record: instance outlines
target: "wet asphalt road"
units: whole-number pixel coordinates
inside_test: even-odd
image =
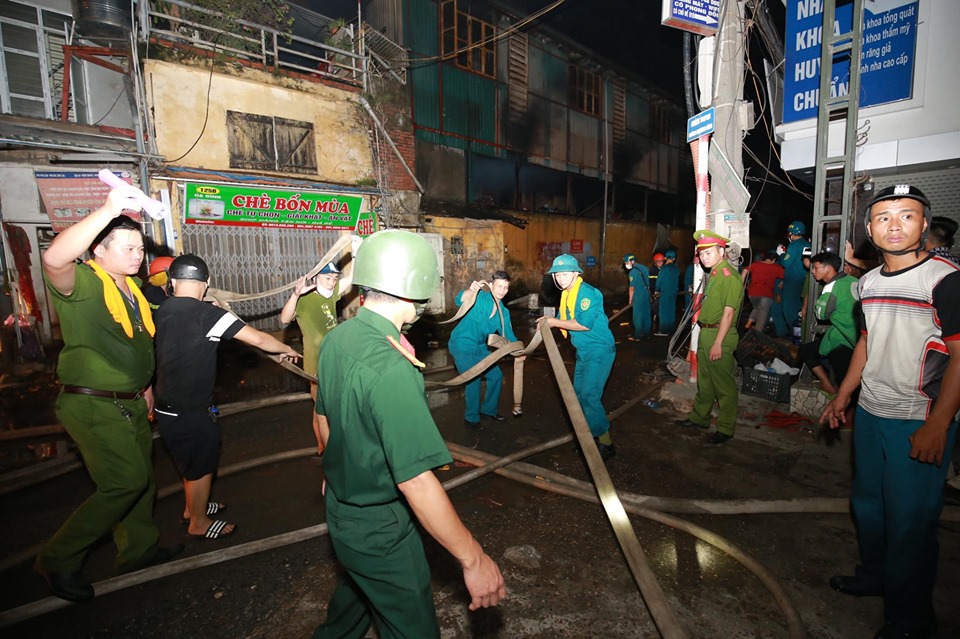
[[[425,539],[443,637],[553,638],[658,636],[600,506],[540,491],[498,476],[486,476],[450,493],[464,522],[501,566],[508,583],[509,599],[496,609],[468,614],[466,593],[456,564],[437,544]],[[321,620],[336,579],[337,566],[327,538],[320,537],[157,580],[38,616],[0,630],[3,637],[307,637]],[[670,422],[681,415],[668,405],[651,408],[641,404],[627,411],[612,427],[618,454],[607,466],[619,491],[685,498],[757,499],[849,495],[849,436],[830,449],[803,433],[777,432],[760,439],[744,424],[735,440],[720,448],[705,445],[698,434],[679,433]],[[856,541],[850,516],[817,514],[684,516],[726,537],[761,561],[782,583],[799,610],[809,637],[868,639],[883,622],[881,601],[843,597],[825,586],[828,576],[851,569],[856,560]],[[653,569],[690,637],[787,637],[782,613],[758,580],[724,554],[684,534],[638,517],[630,518]],[[164,543],[184,542],[188,558],[323,523],[322,468],[306,455],[217,479],[213,497],[230,505],[225,517],[239,526],[237,535],[216,541],[188,539],[179,519],[182,495],[158,499],[156,513]],[[571,431],[545,358],[535,355],[526,364],[525,416],[475,433],[463,428],[461,390],[428,393],[435,418],[446,440],[500,456]],[[0,498],[4,519],[3,558],[15,556],[51,534],[93,487],[83,471],[75,471]],[[284,451],[312,447],[308,402],[299,402],[223,418],[222,467]],[[621,342],[604,403],[611,411],[660,379],[666,338],[644,343]],[[271,364],[243,351],[227,351],[222,359],[221,402],[303,389],[299,381],[275,374]],[[960,523],[941,526],[941,573],[935,598],[942,620],[940,638],[960,636]],[[0,610],[7,610],[45,598],[45,587],[26,560],[4,570],[0,582]],[[541,467],[589,481],[583,457],[567,444],[526,460]],[[112,543],[107,540],[91,554],[85,570],[95,582],[112,576]],[[447,363],[445,350],[423,346],[444,336],[424,324],[418,341],[420,357],[433,367]],[[158,441],[154,461],[160,487],[177,483],[175,469]],[[501,412],[508,413],[511,367],[507,366]],[[464,471],[456,464],[437,472],[443,481]],[[15,452],[8,445],[5,461],[22,454],[23,441]],[[572,364],[573,352],[565,345],[563,358]],[[947,503],[960,504],[954,493]]]

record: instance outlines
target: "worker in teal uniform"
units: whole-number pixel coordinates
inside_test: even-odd
[[[610,424],[601,401],[604,388],[611,372],[615,357],[615,344],[603,306],[603,297],[599,290],[583,281],[582,270],[574,256],[566,254],[556,257],[548,273],[552,275],[557,286],[562,292],[557,316],[545,319],[549,327],[560,328],[565,338],[568,334],[576,352],[576,360],[573,383],[574,390],[602,458],[606,461],[615,455],[616,451],[609,433]],[[640,290],[636,293],[646,297],[647,290]]]
[[[512,343],[517,340],[512,328],[509,311],[502,301],[509,290],[510,276],[504,271],[500,270],[493,273],[489,285],[490,291],[483,290],[486,281],[473,281],[469,288],[477,294],[473,306],[452,331],[448,346],[459,372],[464,373],[490,354],[486,339],[492,334],[499,334]],[[506,419],[499,412],[499,401],[502,385],[503,375],[497,363],[465,385],[465,424],[473,430],[482,430],[480,420],[481,416],[499,423]],[[481,405],[481,377],[486,380],[486,394]],[[454,299],[458,306],[462,305],[463,294],[467,291],[461,290]]]
[[[770,315],[774,325],[774,329],[776,337],[783,337],[790,334],[792,325],[787,324],[782,302],[783,298],[783,278],[776,278],[774,286],[774,296],[771,304]]]
[[[664,252],[665,263],[661,268],[655,286],[659,296],[659,335],[672,335],[676,328],[676,316],[677,296],[679,289],[680,271],[676,264],[677,251],[669,249]]]
[[[440,637],[427,563],[414,519],[460,562],[471,599],[469,610],[495,605],[506,596],[502,572],[462,523],[432,469],[453,462],[428,408],[419,361],[401,334],[401,327],[416,321],[440,282],[434,251],[423,237],[406,231],[388,230],[373,234],[362,243],[355,257],[354,284],[360,287],[365,302],[355,317],[330,330],[319,351],[316,412],[326,417],[324,466],[326,514],[332,546],[344,570],[328,606],[326,620],[313,635],[316,639],[365,637],[371,621],[375,621],[380,639]]]
[[[627,271],[629,280],[628,287],[628,304],[632,304],[632,319],[634,330],[634,335],[627,338],[631,341],[649,338],[651,329],[651,304],[649,292],[650,288],[649,274],[646,265],[636,263],[636,256],[632,253],[626,253],[623,258],[624,267]]]
[[[743,291],[741,279],[736,269],[723,258],[729,240],[709,230],[698,230],[694,234],[702,267],[709,272],[703,302],[700,308],[698,323],[700,330],[697,352],[697,391],[692,411],[687,419],[677,423],[686,427],[709,428],[714,402],[719,403],[717,430],[706,440],[713,444],[723,444],[732,438],[736,427],[738,392],[734,376],[734,352],[738,343],[736,327],[742,304]]]
[[[184,550],[182,545],[164,548],[158,546],[159,534],[152,514],[156,490],[152,462],[152,437],[147,415],[154,408],[150,382],[154,371],[153,322],[149,306],[134,278],[143,260],[144,242],[139,224],[121,213],[125,210],[139,211],[140,189],[125,185],[112,189],[103,205],[79,222],[58,234],[42,257],[43,277],[61,323],[64,345],[56,368],[62,388],[56,404],[57,417],[79,449],[96,489],[51,538],[36,557],[35,567],[46,579],[54,595],[76,603],[94,598],[94,589],[81,570],[88,550],[103,536],[112,532],[117,551],[115,566],[121,574],[169,560]],[[76,260],[90,248],[93,258],[79,265]]]
[[[788,227],[787,232],[789,243],[785,249],[781,244],[777,250],[780,263],[784,269],[784,273],[781,304],[785,327],[788,332],[798,318],[802,308],[807,272],[802,260],[804,249],[811,249],[811,242],[805,238],[806,226],[802,221],[793,221]],[[780,335],[781,325],[775,322],[778,336]]]

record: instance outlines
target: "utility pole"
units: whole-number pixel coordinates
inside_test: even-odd
[[[709,145],[717,145],[729,161],[737,177],[742,180],[743,174],[742,147],[742,131],[739,114],[742,101],[744,58],[746,54],[743,36],[744,8],[743,0],[722,0],[718,15],[719,28],[716,39],[713,68],[713,81],[711,105],[715,110],[715,130],[709,141]],[[717,187],[710,190],[710,203],[709,210],[704,206],[697,206],[696,228],[713,230],[727,237],[735,236],[742,242],[744,232],[734,219],[728,220],[724,216],[730,216],[732,207]],[[694,315],[688,360],[690,364],[690,382],[697,379],[697,349],[699,337],[699,327]],[[698,269],[694,275],[694,291],[703,291],[703,272]],[[698,168],[701,172],[707,159],[703,143],[706,138],[702,138],[699,150]],[[746,238],[749,243],[749,227],[746,226]],[[697,295],[694,304],[698,304],[701,295]]]
[[[715,131],[710,142],[719,148],[729,161],[737,177],[742,180],[743,176],[742,143],[742,131],[739,114],[743,100],[743,82],[744,58],[747,53],[743,36],[743,26],[745,18],[744,0],[722,0],[720,8],[718,33],[714,59],[714,85],[712,105],[715,110]],[[730,215],[732,207],[719,188],[712,188],[711,193],[710,219],[705,228],[709,228],[727,237],[742,237],[743,233],[733,220],[725,220],[724,215]]]

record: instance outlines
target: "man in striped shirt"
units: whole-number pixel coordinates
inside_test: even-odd
[[[926,232],[931,221],[930,203],[919,189],[904,184],[878,190],[867,211],[867,234],[883,256],[883,264],[859,280],[864,326],[849,369],[836,398],[827,406],[820,420],[835,428],[845,421],[845,412],[855,388],[862,384],[854,429],[855,475],[851,498],[860,548],[860,562],[854,576],[833,576],[829,584],[837,591],[856,596],[884,596],[885,623],[874,639],[931,637],[937,630],[932,598],[938,553],[937,525],[943,504],[943,486],[957,428],[955,417],[960,407],[960,307],[954,302],[960,295],[960,266],[923,251]]]

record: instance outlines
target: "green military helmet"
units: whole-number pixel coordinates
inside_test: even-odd
[[[427,300],[435,293],[440,281],[436,256],[432,248],[425,238],[415,233],[399,230],[385,230],[374,233],[362,242],[355,259],[353,282],[360,287],[377,290],[401,298],[411,300]]]
[[[547,274],[551,274],[563,272],[572,272],[583,273],[583,271],[575,257],[569,254],[561,254],[553,262],[552,266]]]
[[[631,253],[626,253],[623,257],[623,262],[626,263],[632,261],[636,262],[636,258],[635,254]]]

